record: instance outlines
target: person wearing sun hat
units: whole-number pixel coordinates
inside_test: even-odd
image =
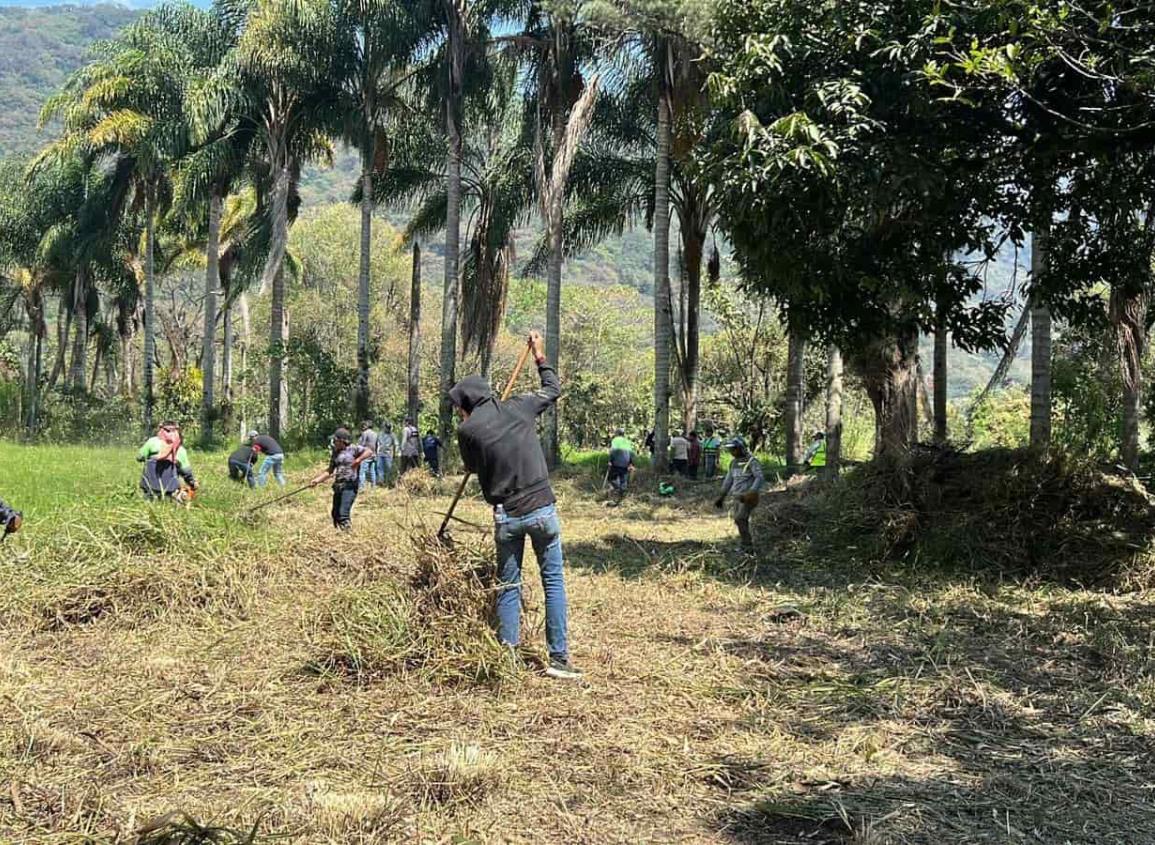
[[[340,530],[349,530],[351,526],[351,513],[359,488],[359,476],[361,464],[375,457],[374,449],[352,442],[352,436],[347,428],[341,427],[334,432],[329,465],[327,470],[312,479],[309,486],[316,486],[331,478],[333,482],[333,496],[331,514],[333,525]]]
[[[750,454],[742,437],[736,436],[722,445],[734,458],[723,482],[720,495],[714,505],[719,509],[723,509],[727,495],[732,495],[734,500],[731,512],[732,517],[738,529],[743,549],[747,551],[754,551],[754,543],[750,525],[750,518],[760,499],[760,492],[766,482],[761,465],[757,458]]]

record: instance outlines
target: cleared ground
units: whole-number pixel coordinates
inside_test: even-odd
[[[1155,841],[1152,593],[1111,594],[1030,583],[998,583],[855,564],[851,548],[837,562],[806,558],[804,542],[768,546],[756,562],[737,555],[729,523],[708,507],[709,490],[683,492],[675,502],[642,495],[618,510],[605,507],[592,475],[575,475],[559,483],[568,559],[573,652],[588,682],[562,685],[529,672],[473,684],[421,666],[338,672],[319,669],[321,656],[391,638],[392,598],[405,602],[415,564],[412,538],[435,528],[452,484],[363,495],[351,537],[330,532],[325,495],[313,492],[247,522],[239,507],[262,497],[225,486],[222,455],[198,462],[209,492],[192,512],[148,508],[132,496],[135,465],[120,451],[86,452],[90,481],[76,483],[71,456],[0,444],[0,497],[31,502],[28,532],[0,549],[0,840],[22,843],[126,841],[152,817],[181,810],[203,823],[308,843],[449,842],[951,843],[1143,843]],[[353,602],[381,625],[334,629],[335,613]],[[530,565],[529,629],[541,647],[540,586]],[[487,512],[474,500],[461,515],[484,526]],[[485,544],[484,532],[459,527],[458,542]],[[771,496],[761,518],[787,518]]]

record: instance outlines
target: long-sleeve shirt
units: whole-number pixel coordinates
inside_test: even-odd
[[[140,486],[156,494],[172,495],[179,490],[181,478],[190,487],[194,489],[198,486],[186,451],[182,444],[178,447],[173,461],[171,457],[158,460],[158,455],[168,452],[168,445],[159,437],[154,436],[145,442],[137,454],[137,461],[145,464],[142,474]]]
[[[721,494],[723,499],[728,495],[740,496],[748,492],[760,492],[765,483],[765,478],[759,461],[754,456],[748,456],[741,459],[735,458],[732,462],[728,471],[723,481]]]
[[[396,455],[397,449],[397,441],[395,435],[391,432],[382,431],[378,436],[375,452],[378,457],[384,457],[392,459]]]
[[[450,396],[455,405],[469,411],[469,418],[457,429],[460,450],[466,468],[477,474],[485,498],[492,505],[502,505],[510,516],[521,516],[554,503],[556,499],[550,485],[548,468],[536,428],[536,419],[557,401],[561,393],[560,381],[552,367],[544,363],[538,367],[542,387],[534,392],[513,397],[503,403],[494,395],[488,383],[479,377],[467,378],[452,389]]]

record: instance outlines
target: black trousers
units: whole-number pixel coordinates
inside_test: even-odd
[[[629,468],[610,467],[608,472],[608,478],[609,484],[612,489],[620,494],[624,494],[627,490],[629,478]]]
[[[229,460],[228,465],[230,478],[235,481],[244,481],[248,483],[250,487],[255,486],[253,475],[252,464],[241,463]]]
[[[402,456],[400,474],[402,475],[410,470],[418,468],[420,460],[417,456]]]
[[[343,530],[348,530],[351,526],[351,513],[358,491],[358,486],[353,484],[334,485],[331,515],[334,527]]]

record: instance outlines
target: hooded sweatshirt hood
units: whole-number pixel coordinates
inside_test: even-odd
[[[470,376],[461,381],[450,390],[449,397],[454,406],[459,407],[467,413],[472,413],[477,406],[493,396],[493,391],[488,381],[479,376]]]

